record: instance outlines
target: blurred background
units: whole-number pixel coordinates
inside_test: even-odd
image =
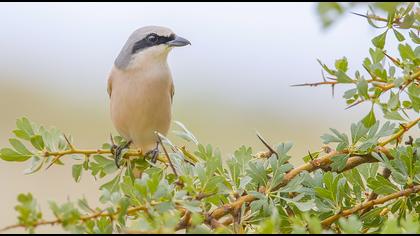
[[[64,133],[72,135],[76,145],[82,148],[95,148],[107,141],[110,132],[116,134],[109,116],[109,103],[106,88],[108,74],[119,51],[132,31],[144,25],[165,25],[192,42],[192,46],[173,50],[169,58],[176,89],[173,111],[174,119],[183,122],[203,144],[209,143],[220,148],[224,156],[230,156],[236,148],[243,144],[253,147],[254,152],[264,150],[264,146],[256,139],[255,131],[259,132],[272,144],[292,140],[295,144],[291,152],[295,164],[302,164],[301,157],[307,155],[308,150],[317,151],[322,145],[319,137],[331,127],[348,132],[351,122],[359,120],[368,112],[370,105],[364,104],[345,111],[345,102],[341,98],[344,88],[337,88],[333,98],[329,87],[289,87],[294,84],[323,80],[317,58],[331,66],[338,57],[347,56],[350,68],[359,68],[371,45],[370,39],[378,33],[362,18],[348,14],[331,28],[323,30],[316,12],[316,3],[267,3],[263,4],[195,3],[37,3],[1,3],[0,8],[0,109],[0,147],[7,146],[17,117],[25,116],[37,123],[60,128]],[[3,189],[0,204],[0,227],[16,222],[14,209],[17,193],[32,192],[47,213],[48,200],[63,202],[85,196],[93,206],[99,205],[95,200],[100,194],[96,180],[86,174],[77,185],[71,177],[71,165],[57,166],[30,176],[23,175],[23,164],[0,162],[0,182]],[[62,232],[59,228],[41,227],[38,232]],[[367,6],[362,6],[353,10],[365,13]],[[182,144],[182,140],[170,135],[175,143]]]

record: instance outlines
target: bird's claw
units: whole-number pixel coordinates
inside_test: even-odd
[[[151,157],[151,159],[152,163],[156,163],[159,152],[158,143],[155,148],[152,150],[146,153],[145,156],[147,156]]]
[[[111,152],[113,153],[116,166],[118,167],[116,168],[120,168],[120,161],[122,157],[122,155],[121,155],[123,150],[128,148],[132,141],[129,141],[125,143],[118,146],[114,144],[111,148]]]

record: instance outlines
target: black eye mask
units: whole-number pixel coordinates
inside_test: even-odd
[[[172,34],[169,36],[160,36],[154,33],[151,33],[141,40],[136,42],[133,47],[131,53],[134,54],[140,51],[150,47],[166,43],[175,39],[175,35],[173,34]]]

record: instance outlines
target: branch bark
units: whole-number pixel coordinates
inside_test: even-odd
[[[367,199],[366,200],[365,204],[366,204],[370,201],[377,199],[378,195],[378,194],[372,191],[369,195]],[[389,178],[391,174],[391,170],[385,167],[381,175],[386,179],[388,179]],[[362,215],[371,210],[374,207],[369,207],[364,209],[363,209],[360,214],[361,215]]]
[[[339,218],[348,216],[353,214],[361,210],[373,207],[373,206],[385,203],[387,202],[404,196],[405,197],[409,196],[410,194],[420,192],[420,185],[416,185],[412,187],[399,192],[394,193],[381,198],[376,199],[363,203],[360,204],[350,209],[342,211],[342,212],[332,216],[322,221],[321,224],[324,228],[329,228],[330,225],[339,219]]]
[[[85,221],[102,217],[112,217],[120,213],[117,211],[114,213],[106,213],[102,211],[97,212],[91,215],[82,216],[79,221]],[[32,227],[36,227],[44,225],[53,225],[61,223],[61,219],[56,219],[54,220],[43,220],[38,222],[33,225],[32,226]],[[129,215],[135,213],[139,211],[146,211],[147,209],[146,207],[142,206],[137,206],[139,207],[134,207],[127,210],[127,215]],[[11,225],[6,227],[2,229],[0,229],[0,233],[11,229],[18,228],[22,228],[27,227],[23,224],[14,224],[16,225]]]

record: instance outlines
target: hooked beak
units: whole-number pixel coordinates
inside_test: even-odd
[[[176,35],[175,39],[170,41],[166,43],[168,46],[175,47],[180,47],[188,45],[191,45],[190,41],[187,40],[187,39],[177,36]]]

